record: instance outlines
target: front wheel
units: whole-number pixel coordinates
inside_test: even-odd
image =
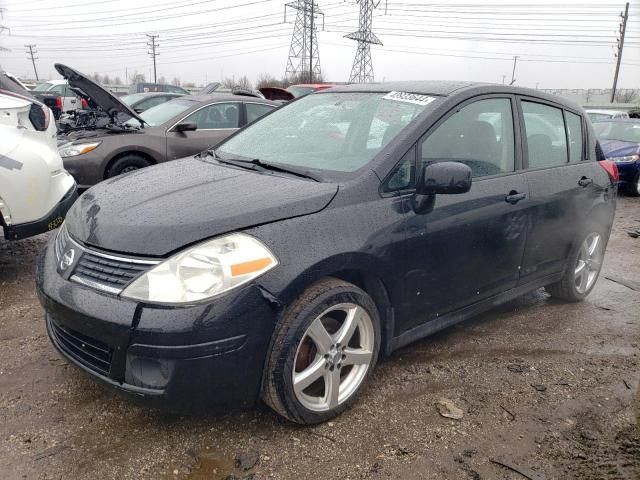
[[[601,226],[594,224],[587,227],[587,233],[582,235],[581,239],[571,251],[563,278],[558,282],[545,286],[546,291],[554,297],[573,302],[584,300],[594,287],[600,272],[605,251],[606,241],[605,231]]]
[[[105,178],[110,178],[150,166],[152,164],[146,159],[140,155],[132,154],[127,154],[116,160],[110,167]]]
[[[293,303],[285,311],[277,327],[266,367],[263,395],[264,401],[282,416],[300,424],[314,424],[329,420],[344,411],[353,401],[376,364],[380,343],[380,321],[375,304],[365,292],[354,285],[337,279],[327,278],[311,286]]]

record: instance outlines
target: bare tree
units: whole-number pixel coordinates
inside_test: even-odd
[[[224,79],[223,79],[221,83],[223,87],[230,89],[235,87],[237,84],[235,78],[232,78],[228,77]]]
[[[107,85],[111,84],[111,79],[108,74],[105,74],[103,78],[103,82],[106,86]]]
[[[97,83],[102,83],[102,75],[96,72],[94,72],[93,77],[92,75],[93,80]]]
[[[117,85],[122,85],[123,83],[120,77],[116,76],[113,81],[114,84]]]
[[[263,73],[258,76],[256,84],[256,88],[259,89],[265,87],[281,87],[281,81],[269,74]]]
[[[172,81],[172,84],[176,86],[180,86],[181,84],[180,78],[176,77],[174,77]]]
[[[183,85],[183,87],[188,88],[195,88],[195,83],[191,82],[185,82]]]
[[[157,83],[162,84],[166,84],[167,82],[164,76],[160,76]]]
[[[615,102],[620,103],[632,103],[640,97],[640,91],[637,89],[623,89],[616,92],[615,98]]]

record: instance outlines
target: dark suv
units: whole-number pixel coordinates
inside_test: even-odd
[[[553,296],[572,302],[586,298],[597,280],[614,216],[617,178],[614,164],[602,159],[590,121],[579,105],[529,89],[457,82],[416,82],[343,86],[305,96],[265,116],[224,141],[214,151],[114,178],[91,189],[76,202],[57,238],[53,238],[37,263],[37,288],[46,312],[46,327],[55,347],[77,366],[115,388],[170,408],[247,405],[261,397],[282,416],[301,423],[323,422],[342,412],[354,399],[382,355],[542,286]]]

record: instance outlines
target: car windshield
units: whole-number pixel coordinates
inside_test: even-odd
[[[130,95],[126,95],[119,98],[119,100],[128,105],[131,105],[140,100],[144,99],[147,96],[144,94],[134,94]]]
[[[149,126],[158,126],[170,120],[177,115],[188,110],[196,104],[192,101],[180,99],[176,99],[150,108],[139,115],[147,124]],[[138,127],[139,123],[136,119],[132,118],[125,123],[130,126]]]
[[[363,93],[342,92],[309,95],[285,107],[275,111],[228,140],[217,151],[223,157],[228,156],[262,160],[268,162],[325,171],[342,172],[354,172],[369,163],[380,150],[384,147],[420,114],[436,98],[423,95],[406,94],[404,98],[393,93]],[[419,100],[410,100],[411,96]]]
[[[36,86],[32,91],[45,91],[49,90],[52,86],[52,84],[47,82],[43,83],[42,83]]]
[[[593,125],[599,139],[613,140],[617,140],[636,143],[640,143],[640,122],[598,122]]]
[[[296,97],[300,97],[314,92],[314,88],[312,87],[291,86],[286,89],[288,91]]]

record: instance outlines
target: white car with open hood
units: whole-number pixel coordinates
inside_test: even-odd
[[[76,185],[73,177],[64,170],[62,160],[58,152],[56,137],[56,127],[51,110],[45,105],[38,101],[9,78],[0,72],[0,224],[3,228],[5,239],[15,240],[31,236],[57,228],[63,221],[67,211],[77,197]]]

